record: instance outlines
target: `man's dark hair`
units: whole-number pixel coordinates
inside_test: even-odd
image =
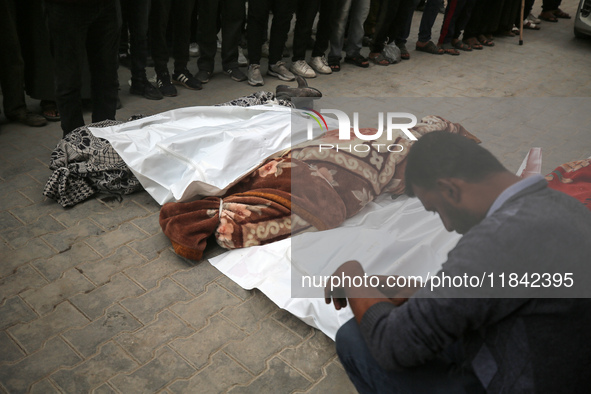
[[[438,179],[447,178],[456,178],[471,182],[479,181],[493,173],[506,171],[503,165],[487,150],[480,146],[474,141],[460,135],[442,131],[436,131],[422,136],[410,149],[407,159],[405,174],[406,189],[405,193],[409,196],[414,196],[413,186],[418,186],[428,190],[434,188]]]

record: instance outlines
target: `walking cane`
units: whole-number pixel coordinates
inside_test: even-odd
[[[519,45],[523,45],[523,38],[524,18],[524,12],[525,0],[521,0],[520,20],[520,28]]]

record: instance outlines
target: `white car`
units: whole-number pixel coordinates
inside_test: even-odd
[[[591,37],[591,0],[581,0],[579,5],[574,23],[574,34],[576,38],[582,38]]]

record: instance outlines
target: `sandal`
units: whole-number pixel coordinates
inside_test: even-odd
[[[525,21],[523,25],[523,28],[526,29],[536,30],[540,30],[540,26],[530,21]]]
[[[567,13],[564,12],[560,9],[559,9],[552,11],[552,12],[556,18],[569,19],[571,19],[571,16]]]
[[[452,42],[452,46],[457,49],[465,51],[472,51],[472,47],[469,45],[459,40],[454,41],[456,42]]]
[[[479,35],[477,38],[478,41],[484,46],[493,47],[495,44],[492,39],[489,38],[484,35]]]
[[[332,72],[339,72],[341,69],[340,60],[329,60],[328,62],[328,66],[331,68]]]
[[[369,54],[369,59],[373,61],[375,64],[383,66],[387,66],[391,63],[387,60],[381,52],[378,53],[374,52]]]
[[[464,39],[463,42],[468,45],[473,49],[476,50],[481,50],[483,49],[483,45],[481,44],[480,43],[476,37],[470,37],[472,38]]]
[[[397,45],[400,50],[401,54],[401,59],[404,60],[409,60],[410,58],[410,54],[408,50],[407,49],[405,44],[401,43],[402,44]]]
[[[42,109],[42,115],[46,120],[51,121],[60,121],[61,118],[55,102],[47,100],[42,100],[40,104],[40,105]]]
[[[546,12],[542,12],[538,17],[540,19],[544,21],[555,23],[558,22],[558,19],[557,19],[552,11],[544,11]]]
[[[432,54],[439,55],[443,55],[444,51],[436,46],[432,41],[430,41],[421,46],[419,46],[419,42],[417,42],[415,50],[420,51]]]
[[[360,55],[352,56],[353,57],[346,56],[345,58],[345,62],[348,63],[353,64],[359,67],[365,68],[369,68],[369,63],[368,59],[363,56],[359,54]]]
[[[441,45],[440,48],[443,49],[444,53],[454,56],[459,56],[460,54],[460,52],[456,49],[455,49],[451,43],[445,43]]]

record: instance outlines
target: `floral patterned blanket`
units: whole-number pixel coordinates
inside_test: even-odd
[[[318,138],[293,147],[290,152],[268,160],[261,166],[234,186],[222,197],[211,197],[187,203],[168,203],[161,208],[160,224],[165,234],[170,238],[176,254],[195,260],[201,259],[208,240],[213,236],[220,246],[230,249],[266,244],[289,237],[303,231],[325,230],[337,227],[347,218],[356,214],[368,203],[381,193],[403,194],[404,190],[404,169],[406,156],[412,142],[400,133],[393,141],[387,140],[385,134],[379,138],[368,140],[360,138],[352,132],[350,141],[338,140],[338,130],[332,130]],[[461,134],[476,141],[481,142],[461,126],[436,116],[427,116],[410,131],[418,138],[426,133],[438,130]],[[360,129],[359,133],[365,136],[375,135],[376,129]]]

